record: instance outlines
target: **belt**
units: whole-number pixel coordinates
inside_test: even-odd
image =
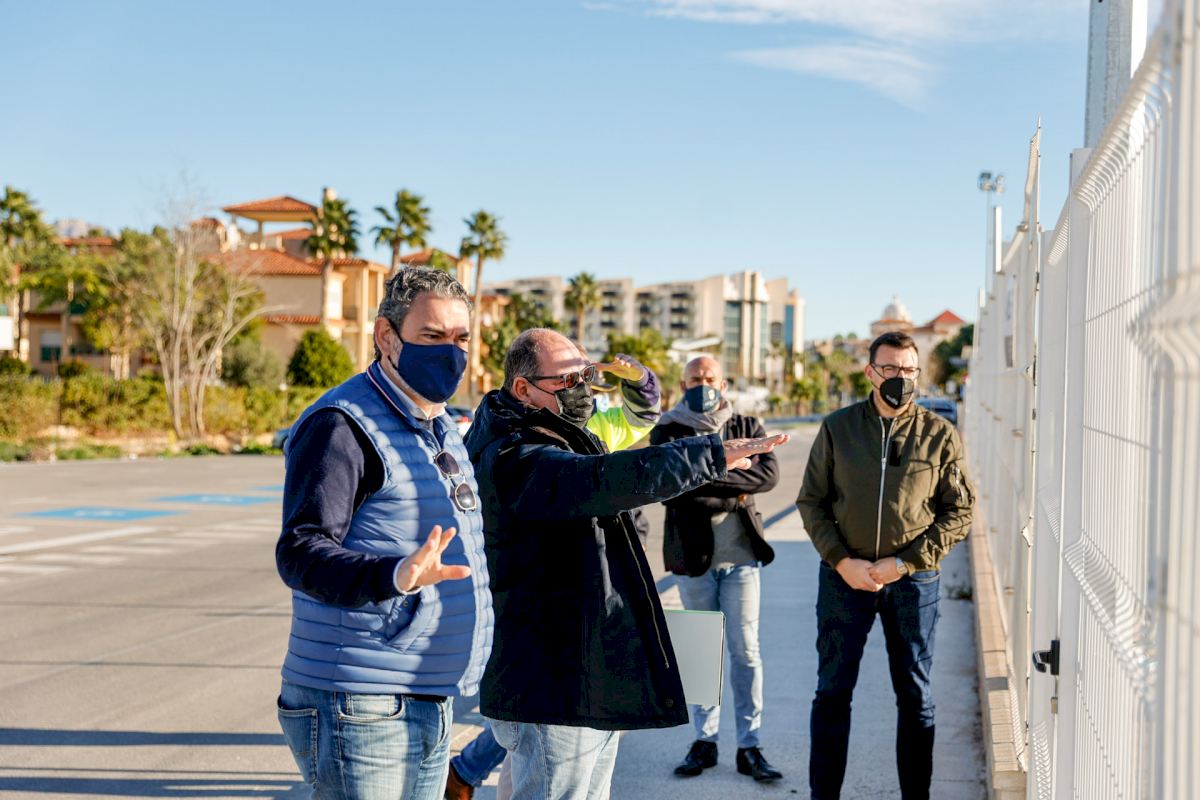
[[[402,694],[401,696],[409,699],[434,703],[441,703],[446,701],[447,697],[443,696],[427,694],[420,694],[412,693],[410,694]]]

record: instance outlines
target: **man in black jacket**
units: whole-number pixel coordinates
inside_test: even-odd
[[[774,551],[764,539],[761,516],[755,509],[754,495],[772,490],[778,484],[779,468],[774,453],[755,455],[751,469],[738,470],[665,502],[664,564],[675,574],[685,609],[724,612],[737,724],[737,771],[760,781],[775,781],[783,776],[767,762],[760,749],[759,736],[763,699],[763,671],[759,648],[760,568],[774,560]],[[682,381],[683,400],[663,416],[651,435],[651,443],[659,444],[697,435],[717,433],[725,440],[766,436],[760,420],[735,413],[723,395],[727,388],[719,362],[708,356],[700,356],[687,363]],[[685,777],[695,776],[716,764],[720,706],[691,706],[697,738],[674,774]]]
[[[506,356],[504,387],[484,397],[466,441],[478,477],[495,617],[494,645],[482,683],[481,712],[490,719],[495,737],[512,755],[513,799],[607,798],[620,730],[674,726],[687,721],[679,673],[651,573],[628,513],[632,508],[669,498],[727,475],[730,468],[749,468],[752,455],[767,452],[788,437],[724,442],[715,434],[686,438],[666,445],[609,453],[585,426],[594,408],[590,385],[595,369],[572,342],[556,332],[538,329],[518,335]]]

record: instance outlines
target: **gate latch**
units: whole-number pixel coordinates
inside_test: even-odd
[[[1034,668],[1039,672],[1046,673],[1048,668],[1051,675],[1058,676],[1060,663],[1060,641],[1056,639],[1051,641],[1051,645],[1049,650],[1040,650],[1034,651],[1032,655]]]

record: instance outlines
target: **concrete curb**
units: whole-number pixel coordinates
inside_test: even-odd
[[[976,518],[969,539],[969,547],[977,634],[976,641],[980,704],[982,715],[983,741],[988,771],[987,788],[989,800],[1025,800],[1027,775],[1017,756],[1024,744],[1018,740],[1013,723],[1013,693],[1010,684],[1007,645],[988,545],[988,535],[982,524]]]

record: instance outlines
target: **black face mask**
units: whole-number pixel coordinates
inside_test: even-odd
[[[911,401],[916,391],[916,383],[911,379],[897,376],[883,381],[879,387],[878,391],[885,404],[894,409],[900,410]]]
[[[595,406],[591,385],[581,381],[573,387],[565,388],[552,392],[542,388],[531,381],[529,385],[545,393],[554,395],[559,407],[558,416],[578,427],[582,428],[587,424],[594,412]]]

